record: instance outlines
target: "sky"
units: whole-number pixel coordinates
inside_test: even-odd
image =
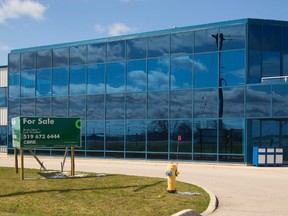
[[[11,50],[46,45],[102,38],[113,36],[123,35],[161,30],[175,27],[190,26],[223,21],[246,18],[252,18],[281,20],[288,21],[288,0],[0,0],[0,66],[8,64],[8,54]]]

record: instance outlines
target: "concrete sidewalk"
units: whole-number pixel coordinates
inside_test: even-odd
[[[178,168],[180,173],[176,180],[195,184],[208,189],[214,193],[218,198],[219,202],[219,208],[211,215],[220,216],[259,216],[271,215],[284,216],[288,215],[288,207],[287,203],[288,195],[288,167],[264,167],[260,168],[241,165],[228,165],[218,164],[196,163],[180,163]],[[76,158],[76,171],[82,171],[102,173],[110,173],[142,176],[161,177],[165,178],[165,172],[168,162],[154,161],[95,159],[87,158]],[[48,169],[53,169],[60,170],[60,163],[64,159],[60,158],[45,157],[39,156],[40,159]],[[0,155],[0,166],[14,167],[14,156]],[[30,156],[25,157],[25,167],[30,168],[36,168],[41,168],[34,158]],[[70,169],[70,160],[67,159],[65,167],[66,171]]]

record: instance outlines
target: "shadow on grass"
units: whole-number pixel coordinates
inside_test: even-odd
[[[45,190],[27,191],[19,192],[8,194],[6,194],[0,195],[0,198],[5,198],[9,197],[26,195],[33,194],[46,193],[53,192],[66,193],[78,191],[88,191],[105,190],[120,189],[135,188],[135,187],[137,188],[133,190],[133,192],[137,192],[144,189],[155,186],[161,183],[163,183],[163,181],[159,181],[152,184],[143,185],[139,185],[123,186],[114,187],[90,188],[72,189],[54,190]]]

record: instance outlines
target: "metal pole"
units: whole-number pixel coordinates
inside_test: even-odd
[[[177,162],[176,167],[178,171],[178,167],[179,155],[179,139],[177,142]]]
[[[68,148],[67,146],[65,150],[63,162],[61,162],[61,172],[63,172],[66,159],[68,152]]]
[[[24,152],[23,148],[20,148],[21,162],[21,180],[24,180]]]
[[[15,173],[18,174],[18,153],[17,148],[14,148],[14,154],[15,168]]]
[[[75,156],[74,147],[71,147],[71,176],[74,176],[75,174]]]

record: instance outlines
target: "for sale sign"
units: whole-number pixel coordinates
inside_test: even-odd
[[[12,119],[12,137],[13,147],[18,148],[44,148],[51,147],[55,148],[70,147],[81,147],[81,118],[61,118],[39,117],[17,117]]]

